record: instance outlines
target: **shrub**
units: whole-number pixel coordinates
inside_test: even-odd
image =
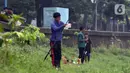
[[[0,37],[0,47],[2,47],[3,41],[2,37],[1,39]]]
[[[12,30],[16,30],[18,26],[19,27],[21,24],[25,24],[24,23],[25,18],[20,15],[16,15],[15,14],[11,15],[11,18],[9,19],[9,23],[8,23],[11,27]]]
[[[20,32],[16,31],[12,32],[7,32],[3,34],[1,34],[2,38],[4,42],[3,42],[7,47],[7,44],[13,44],[26,45],[24,44],[32,45],[36,44],[38,42],[44,43],[48,42],[48,39],[44,36],[46,35],[42,33],[41,34],[39,30],[41,30],[39,28],[31,25],[30,25],[28,26],[27,26],[22,30]]]
[[[9,21],[8,18],[9,20],[8,16],[7,16],[4,14],[0,14],[0,21],[3,21],[8,22]]]
[[[94,49],[93,51],[99,53],[106,53],[107,51],[106,45],[105,47],[102,43],[101,46]]]

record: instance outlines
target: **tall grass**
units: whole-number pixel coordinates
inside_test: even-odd
[[[49,56],[46,61],[43,61],[44,58],[49,49],[49,47],[41,46],[31,46],[25,45],[27,46],[10,45],[8,48],[4,47],[0,48],[0,73],[130,73],[130,50],[128,49],[122,49],[114,47],[109,48],[103,47],[101,47],[93,49],[92,53],[92,57],[90,63],[88,63],[88,62],[82,65],[66,64],[67,65],[63,64],[61,66],[63,70],[59,71],[55,70],[55,68],[53,68],[51,64],[51,60]],[[68,58],[69,59],[71,59],[74,55],[74,57],[78,57],[77,50],[76,48],[67,47],[63,47],[62,50],[62,54]]]

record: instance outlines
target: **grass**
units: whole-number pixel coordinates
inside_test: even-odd
[[[0,48],[0,73],[130,73],[130,50],[128,49],[121,49],[113,47],[107,49],[104,47],[100,47],[96,49],[93,49],[91,61],[90,63],[86,63],[82,65],[66,64],[67,65],[63,64],[61,66],[63,70],[62,71],[58,71],[56,70],[52,67],[50,57],[48,57],[46,61],[43,61],[44,58],[46,54],[49,49],[49,47],[41,46],[21,46],[23,47],[16,45],[10,45],[10,46],[6,48],[4,47]],[[70,59],[74,56],[76,57],[78,56],[76,48],[64,47],[63,50],[62,54]]]

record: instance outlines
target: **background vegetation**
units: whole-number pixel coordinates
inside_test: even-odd
[[[48,40],[44,34],[39,32],[39,28],[29,25],[22,29],[24,30],[18,31],[12,30],[12,31],[5,33],[0,33],[0,73],[53,73],[102,73],[129,73],[130,71],[130,49],[121,49],[114,46],[109,47],[111,48],[106,48],[105,46],[101,46],[97,48],[93,48],[91,61],[89,64],[88,62],[82,65],[72,64],[63,64],[62,62],[62,70],[58,71],[54,68],[52,67],[50,57],[48,57],[46,61],[42,61],[50,48],[49,45]],[[92,4],[90,0],[80,0],[82,1],[76,0],[70,0],[72,1],[66,0],[53,0],[53,5],[56,6],[69,7],[70,9],[71,16],[73,17],[71,21],[80,24],[93,24],[93,16],[94,4]],[[127,20],[129,16],[129,12],[124,16],[115,16],[112,11],[114,7],[110,7],[117,3],[121,3],[126,4],[126,5],[129,10],[129,2],[126,0],[99,0],[101,4],[99,4],[98,8],[98,19],[102,19],[101,23],[106,23],[102,25],[106,25],[108,21],[108,19],[112,17],[117,19],[114,21],[126,19]],[[28,16],[32,16],[34,15],[29,15],[31,11],[35,14],[34,3],[36,1],[30,0],[21,0],[14,2],[16,0],[10,0],[10,4],[9,7],[16,9],[16,13],[21,14],[19,13],[23,13],[25,18],[26,16],[29,20]],[[78,49],[75,47],[69,47],[63,46],[62,52],[63,56],[65,56],[70,60],[74,60],[76,63],[76,60],[78,56]],[[11,22],[10,25],[15,25],[15,24],[19,19],[19,15],[16,21],[14,16],[13,20],[15,20]],[[103,9],[102,6],[106,6]],[[101,18],[100,15],[104,15]],[[83,19],[82,16],[86,16]],[[2,0],[0,3],[3,3]],[[78,19],[82,18],[81,19],[81,20]],[[103,4],[105,3],[106,5]]]
[[[110,30],[111,24],[110,26],[110,22],[111,18],[114,23],[113,28],[117,27],[116,23],[120,24],[119,27],[121,32],[121,28],[123,24],[127,24],[125,26],[126,31],[130,30],[129,26],[130,26],[129,22],[130,10],[130,1],[128,0],[98,0],[98,15],[97,13],[98,19],[98,30],[102,30],[107,31],[105,30]],[[62,7],[69,8],[70,10],[70,18],[71,16],[70,23],[71,21],[74,25],[73,28],[77,28],[80,26],[78,25],[83,25],[87,27],[85,28],[89,28],[94,29],[95,25],[94,26],[95,18],[95,4],[90,1],[92,0],[70,0],[72,1],[68,0],[52,0],[52,5],[50,6]],[[33,18],[36,18],[36,10],[38,10],[35,6],[38,0],[18,0],[20,1],[14,0],[8,0],[9,2],[8,7],[12,8],[14,11],[14,12],[18,14],[23,13],[25,18],[27,18],[27,22],[29,22],[30,23]],[[114,14],[114,5],[116,4],[125,4],[126,6],[126,14],[124,15],[118,16]],[[4,2],[4,0],[1,0],[0,3],[0,7],[1,7],[0,9],[2,9]],[[115,30],[113,29],[113,31],[116,31],[117,29]],[[43,2],[45,1],[40,1]],[[41,6],[42,8],[42,5]]]

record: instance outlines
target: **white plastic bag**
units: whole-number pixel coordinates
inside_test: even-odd
[[[67,23],[67,26],[66,24],[65,29],[67,29],[71,28],[72,23],[71,25],[71,23]]]

